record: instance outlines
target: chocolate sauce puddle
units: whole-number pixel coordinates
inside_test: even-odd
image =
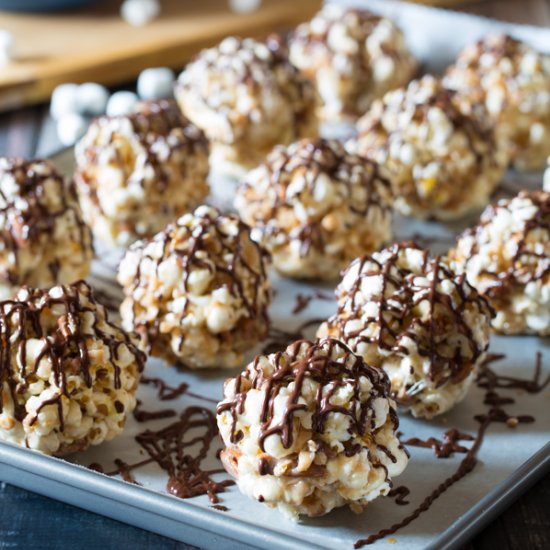
[[[490,365],[505,356],[498,354],[488,355],[482,366],[476,382],[479,387],[484,388],[486,392],[484,403],[490,406],[486,413],[473,416],[479,423],[479,427],[472,444],[455,472],[441,483],[418,505],[416,509],[399,522],[355,542],[354,549],[369,545],[394,533],[408,525],[429,509],[434,502],[453,485],[473,471],[477,463],[477,454],[483,442],[486,431],[494,423],[504,423],[511,427],[524,423],[530,423],[535,421],[534,417],[526,415],[511,416],[501,407],[505,404],[511,404],[515,402],[514,398],[500,396],[495,389],[519,389],[531,394],[540,393],[550,382],[550,374],[545,380],[541,382],[542,354],[538,352],[536,358],[534,374],[531,379],[524,379],[496,374]]]
[[[203,470],[201,466],[208,453],[212,442],[218,433],[216,419],[213,413],[205,408],[194,406],[186,409],[180,416],[179,420],[158,431],[147,430],[136,436],[137,441],[149,455],[169,476],[166,488],[169,493],[180,498],[189,498],[206,494],[214,505],[220,502],[216,494],[224,491],[226,487],[234,484],[233,480],[214,481],[211,476],[224,470],[221,469],[211,470]]]

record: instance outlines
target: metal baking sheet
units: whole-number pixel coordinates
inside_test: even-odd
[[[377,499],[360,516],[341,508],[322,518],[295,523],[240,494],[235,486],[219,496],[227,512],[213,509],[206,496],[183,501],[165,493],[166,475],[153,464],[135,471],[140,487],[90,470],[84,466],[96,462],[111,470],[116,457],[131,463],[143,457],[134,436],[141,431],[171,423],[170,419],[139,424],[130,417],[124,434],[113,441],[61,460],[7,444],[0,444],[0,479],[7,482],[202,548],[263,548],[286,549],[352,547],[356,540],[389,526],[406,516],[442,481],[454,472],[463,455],[458,453],[447,459],[436,459],[431,450],[411,448],[411,461],[404,474],[394,480],[396,485],[405,485],[410,489],[409,506],[397,506],[393,499]],[[376,542],[375,548],[393,548],[395,542],[406,548],[457,548],[550,468],[550,387],[537,395],[527,395],[517,390],[502,391],[517,400],[508,410],[512,413],[533,415],[537,422],[512,428],[500,424],[491,426],[480,450],[476,469],[439,498],[428,512],[390,538]],[[297,294],[312,295],[317,288],[327,295],[333,290],[326,285],[316,286],[284,280],[273,274],[273,284],[278,291],[271,312],[274,325],[289,331],[312,318],[326,317],[334,311],[334,302],[314,298],[300,314],[292,314]],[[465,400],[450,413],[430,422],[401,415],[401,430],[405,437],[440,437],[451,426],[473,434],[478,426],[473,415],[484,412],[483,391],[475,386]],[[497,367],[499,373],[529,378],[533,370],[537,350],[543,354],[544,374],[550,371],[550,340],[532,337],[493,337],[492,351],[507,354]],[[166,366],[162,361],[151,359],[147,365],[147,376],[163,378],[171,386],[186,381],[193,392],[215,399],[220,397],[223,380],[237,371],[186,372]],[[428,240],[437,239],[432,247],[436,253],[446,250],[457,232],[468,223],[448,225],[396,219],[396,240],[414,235]],[[112,293],[117,291],[112,277],[121,253],[99,249],[90,280],[92,285]],[[147,411],[168,407],[181,411],[191,404],[207,405],[188,395],[167,403],[160,403],[153,388],[140,385],[138,396]],[[440,25],[454,26],[455,14],[414,6],[406,6],[414,25],[421,24],[423,13],[428,13],[430,26],[437,17]],[[501,193],[509,193],[523,187],[540,187],[541,174],[520,175],[508,174]],[[68,175],[72,169],[72,151],[66,151],[52,159]],[[461,25],[467,19],[478,30],[499,25],[479,18],[460,16]],[[215,186],[217,202],[226,203],[232,188],[226,183]],[[210,464],[216,463],[214,445],[208,459]]]

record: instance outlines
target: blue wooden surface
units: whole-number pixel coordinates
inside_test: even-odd
[[[95,550],[121,549],[190,550],[194,547],[165,538],[71,506],[0,482],[0,549],[43,550],[57,550],[63,548]]]

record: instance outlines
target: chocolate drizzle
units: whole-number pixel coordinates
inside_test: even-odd
[[[122,460],[117,458],[114,462],[117,467],[117,472],[122,478],[125,482],[130,483],[135,485],[139,485],[139,484],[132,475],[131,471],[133,467]]]
[[[317,291],[312,294],[305,295],[305,294],[298,293],[295,298],[295,304],[292,310],[292,314],[296,315],[300,313],[308,307],[312,300],[319,299],[317,300],[333,301],[332,297],[325,294],[320,291]]]
[[[210,507],[219,511],[226,512],[230,511],[228,510],[230,509],[225,506],[218,504],[214,504],[210,506]]]
[[[399,486],[390,490],[387,496],[390,498],[395,498],[395,503],[401,506],[410,504],[410,501],[404,499],[410,494],[410,489],[405,486]]]
[[[0,277],[13,285],[22,285],[29,282],[29,276],[19,272],[19,254],[21,250],[34,251],[38,254],[43,252],[39,249],[55,239],[55,229],[58,218],[67,218],[75,228],[68,227],[72,239],[80,245],[78,253],[84,262],[88,262],[91,258],[93,250],[91,232],[83,220],[78,203],[75,185],[72,180],[65,180],[49,162],[41,160],[28,161],[16,158],[0,158],[0,180],[11,178],[18,191],[12,196],[0,189],[0,214],[3,219],[0,236],[3,246],[2,256],[12,255],[14,264],[3,268]],[[56,258],[48,267],[52,286],[58,282],[61,269],[59,262]],[[54,208],[50,203],[52,194],[58,205]]]
[[[535,208],[532,216],[526,219],[522,215],[523,225],[521,231],[507,237],[514,241],[514,246],[503,242],[502,246],[506,246],[506,250],[513,250],[513,254],[504,261],[497,262],[494,269],[485,269],[479,272],[479,276],[484,293],[489,299],[507,301],[511,293],[517,288],[521,288],[530,283],[540,281],[550,281],[550,259],[548,253],[548,245],[544,246],[537,234],[542,233],[550,234],[550,193],[539,191],[521,191],[515,198],[502,200],[493,205],[489,205],[482,214],[478,225],[465,231],[457,240],[472,237],[472,244],[463,260],[457,257],[458,261],[464,262],[464,268],[467,272],[469,263],[480,253],[480,244],[485,245],[488,239],[493,238],[493,234],[485,229],[493,222],[499,211],[506,210],[513,215],[517,209],[522,209],[522,201],[529,201],[528,209]],[[454,256],[458,255],[459,251],[455,251]],[[482,279],[490,279],[488,283]]]
[[[157,388],[157,396],[162,401],[167,401],[176,399],[184,394],[194,398],[217,404],[218,400],[210,398],[206,396],[188,391],[190,385],[185,382],[180,383],[178,386],[174,387],[169,386],[165,381],[160,378],[155,378],[143,376],[140,381],[141,384],[147,385],[151,385]]]
[[[423,448],[432,448],[437,458],[447,458],[451,456],[455,453],[467,453],[469,449],[458,443],[461,441],[473,441],[474,437],[469,434],[462,433],[455,428],[445,431],[442,441],[434,437],[424,440],[414,437],[406,440],[401,440],[403,445],[413,446]]]
[[[64,428],[62,397],[70,398],[66,380],[68,374],[78,372],[89,389],[93,383],[89,347],[92,340],[98,340],[108,349],[114,369],[114,389],[121,388],[120,369],[116,363],[120,346],[125,345],[133,356],[139,370],[143,370],[145,356],[132,342],[127,334],[109,321],[107,312],[96,302],[91,287],[83,280],[70,285],[57,287],[50,292],[24,287],[14,300],[0,301],[0,336],[4,344],[0,348],[0,382],[7,383],[14,406],[14,415],[17,421],[23,421],[27,415],[22,396],[38,369],[41,361],[48,358],[57,391],[51,398],[41,404],[30,421],[31,426],[36,421],[38,413],[47,405],[57,404],[61,432]],[[42,348],[29,367],[26,344],[29,339],[40,339]],[[94,317],[90,328],[83,318],[89,315]],[[0,393],[0,413],[5,405]],[[46,322],[53,314],[54,322]],[[101,376],[101,368],[94,376]],[[104,331],[108,327],[112,333]]]
[[[270,301],[266,269],[268,255],[264,248],[250,238],[250,228],[234,215],[223,215],[213,207],[201,211],[197,210],[191,223],[181,218],[173,223],[147,243],[136,243],[128,252],[140,254],[141,261],[149,260],[156,264],[155,271],[166,258],[173,257],[183,268],[182,294],[185,299],[178,315],[182,321],[189,312],[190,300],[186,294],[190,292],[190,278],[192,273],[198,270],[206,270],[215,276],[209,286],[210,292],[217,288],[226,288],[245,311],[230,331],[226,331],[216,336],[221,340],[221,347],[229,347],[232,339],[238,337],[248,343],[263,339],[269,323],[267,308]],[[131,299],[140,287],[150,294],[150,278],[143,276],[138,261],[132,283],[123,290],[132,302],[133,322],[137,331],[151,348],[153,355],[166,355],[170,347],[160,329],[161,318],[166,315],[165,296],[159,297],[160,311],[154,320],[144,319],[142,313],[144,306],[137,300]],[[182,337],[179,345],[181,353],[186,344],[186,339]],[[178,361],[178,355],[170,358]]]
[[[356,548],[371,544],[391,534],[408,525],[431,507],[432,503],[437,499],[453,485],[475,469],[477,462],[477,454],[483,442],[487,429],[494,423],[504,423],[513,428],[518,424],[534,422],[534,418],[529,415],[510,416],[502,407],[503,403],[508,404],[514,403],[514,399],[509,397],[504,400],[496,392],[496,388],[511,389],[519,389],[532,394],[541,392],[550,382],[550,374],[544,381],[540,381],[541,371],[541,354],[538,352],[532,380],[499,375],[489,366],[495,361],[501,359],[503,355],[490,355],[483,363],[477,382],[479,386],[485,389],[486,393],[484,402],[489,405],[488,411],[474,417],[479,423],[479,427],[472,444],[455,472],[436,487],[417,507],[414,511],[399,522],[389,527],[356,542],[354,546]]]
[[[217,493],[222,492],[234,482],[229,479],[219,482],[213,481],[212,476],[223,470],[203,470],[201,466],[210,448],[212,442],[218,433],[215,416],[208,410],[201,407],[189,407],[180,416],[178,421],[158,431],[147,430],[135,437],[137,441],[149,455],[169,476],[166,488],[169,493],[180,498],[190,498],[200,495],[207,494],[211,502],[218,503]]]
[[[212,412],[202,407],[194,406],[185,409],[180,415],[178,420],[169,425],[156,430],[147,429],[136,436],[136,440],[149,456],[141,461],[129,464],[120,459],[115,459],[116,469],[106,472],[100,464],[95,463],[88,465],[89,469],[111,476],[120,475],[124,481],[134,484],[139,484],[131,473],[135,470],[155,462],[168,476],[166,487],[167,492],[180,498],[190,498],[206,494],[211,502],[215,504],[219,502],[217,494],[225,491],[227,487],[235,483],[231,480],[214,481],[213,476],[224,471],[223,469],[204,469],[203,464],[211,448],[212,443],[218,434],[215,417]],[[173,410],[145,413],[150,416],[138,421],[148,421],[177,415]],[[215,457],[219,460],[217,452]]]
[[[270,375],[266,375],[262,369],[259,356],[248,366],[246,371],[235,379],[235,396],[233,400],[225,400],[218,405],[217,413],[230,412],[232,420],[230,440],[235,444],[244,435],[236,429],[238,415],[243,413],[247,393],[241,391],[244,378],[248,389],[264,389],[264,395],[260,418],[261,425],[258,443],[261,450],[265,451],[264,445],[266,438],[274,434],[280,435],[283,447],[290,448],[293,442],[293,419],[296,412],[306,409],[306,405],[299,402],[303,385],[306,380],[316,381],[322,388],[331,387],[327,392],[318,392],[313,408],[312,421],[312,430],[314,434],[322,434],[325,430],[325,423],[329,415],[333,413],[343,414],[350,419],[348,432],[361,438],[373,428],[375,420],[375,413],[371,403],[378,397],[386,397],[389,391],[389,380],[383,372],[367,365],[341,342],[331,339],[324,339],[314,343],[306,340],[297,341],[289,346],[284,353],[277,353],[270,356],[275,371]],[[349,407],[330,404],[330,397],[344,384],[353,384],[353,389]],[[288,388],[292,383],[292,391],[288,397],[285,409],[278,421],[274,423],[274,403],[283,388]],[[368,379],[372,385],[371,397],[363,402],[359,397],[359,384],[362,377]],[[351,456],[361,451],[363,446],[357,445],[347,449],[346,455]],[[378,449],[385,454],[393,461],[397,460],[387,448],[377,444]],[[394,428],[398,426],[397,415],[390,415]],[[333,359],[334,353],[344,353],[342,359]]]
[[[337,314],[328,320],[329,335],[342,339],[356,351],[361,344],[375,344],[379,349],[408,356],[409,350],[402,342],[409,341],[415,342],[419,354],[429,360],[428,377],[439,387],[448,382],[457,383],[467,377],[478,360],[488,347],[479,344],[463,314],[471,307],[488,318],[493,314],[486,300],[475,291],[466,280],[465,275],[457,275],[437,257],[432,258],[428,251],[411,242],[403,242],[392,245],[381,260],[379,254],[364,256],[355,260],[344,273],[344,281],[349,272],[358,272],[351,289],[347,289],[341,284],[336,291],[339,302]],[[369,278],[378,279],[380,291],[368,299],[378,306],[372,315],[366,315],[364,300],[361,295],[363,281]],[[415,271],[402,264],[411,252],[420,253],[421,265]],[[420,304],[426,304],[429,312],[423,320],[416,311]],[[445,350],[444,336],[455,341],[454,345],[449,344],[450,350]],[[442,289],[442,281],[452,286],[452,291]],[[414,388],[406,388],[407,395],[413,396]]]
[[[287,240],[296,240],[300,242],[300,255],[305,258],[311,250],[324,251],[326,243],[330,240],[332,232],[325,227],[327,214],[326,209],[321,214],[309,213],[308,219],[289,232],[287,218],[295,216],[296,203],[314,201],[320,185],[325,185],[326,177],[339,184],[337,192],[342,195],[341,203],[346,204],[349,211],[357,217],[364,219],[372,207],[379,207],[385,216],[391,213],[390,184],[381,174],[378,166],[375,162],[347,153],[343,146],[335,140],[318,138],[301,140],[287,147],[279,146],[268,156],[265,165],[269,174],[269,193],[258,193],[254,175],[243,180],[238,189],[239,198],[246,201],[246,212],[243,208],[244,219],[256,228],[260,228],[264,236],[277,243],[283,238]],[[295,186],[298,174],[303,184],[303,189],[296,191]]]
[[[157,411],[146,411],[140,408],[142,404],[140,400],[137,400],[137,404],[133,413],[134,418],[140,423],[145,422],[173,417],[177,415],[176,411],[172,409],[165,409]]]

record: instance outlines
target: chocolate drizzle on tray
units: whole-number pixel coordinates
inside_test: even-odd
[[[218,503],[217,493],[223,492],[226,487],[234,484],[232,480],[214,481],[211,477],[224,469],[210,470],[202,470],[202,464],[206,457],[212,442],[218,433],[215,416],[212,412],[202,407],[193,406],[186,409],[180,416],[178,421],[158,431],[147,430],[136,436],[138,442],[155,462],[167,473],[169,477],[166,488],[169,493],[180,498],[188,498],[200,495],[207,494],[212,503]]]
[[[225,471],[221,468],[217,469],[204,469],[203,464],[218,433],[215,417],[211,411],[199,406],[192,406],[185,409],[179,416],[178,420],[157,430],[148,429],[138,434],[135,439],[150,457],[129,465],[120,459],[115,459],[116,469],[105,474],[110,476],[120,475],[125,482],[138,484],[132,474],[134,470],[155,462],[168,476],[166,487],[167,492],[180,498],[188,498],[207,494],[211,502],[217,505],[219,501],[217,494],[224,491],[226,487],[234,484],[232,480],[214,481],[212,476]],[[174,400],[185,394],[201,399],[217,402],[203,396],[189,392],[187,382],[173,388],[160,378],[142,377],[141,384],[154,386],[158,392],[157,398],[163,401]],[[141,409],[141,402],[138,401],[133,417],[139,422],[146,422],[174,417],[178,414],[172,409],[164,409],[156,411],[146,411]],[[105,473],[104,468],[98,463],[89,464],[89,469]],[[226,507],[217,507],[222,511],[227,511]],[[219,460],[218,452],[215,457]]]
[[[405,499],[410,493],[410,489],[405,486],[400,486],[391,489],[387,496],[390,498],[394,498],[396,504],[401,506],[403,505],[407,505],[411,502]]]
[[[141,408],[142,402],[139,400],[137,400],[137,404],[135,409],[133,413],[135,420],[141,423],[145,422],[173,417],[177,415],[176,411],[172,409],[165,409],[157,411],[146,411]]]
[[[218,433],[215,417],[210,410],[198,406],[192,406],[185,409],[180,415],[178,420],[158,430],[147,429],[136,436],[136,440],[150,457],[129,465],[121,459],[115,459],[116,469],[108,472],[98,463],[89,464],[89,469],[111,476],[120,475],[124,481],[134,484],[139,484],[133,476],[132,471],[155,462],[168,476],[166,487],[167,492],[180,498],[190,498],[206,494],[213,504],[220,502],[216,494],[224,492],[225,488],[234,484],[232,480],[215,481],[212,476],[224,472],[223,468],[213,469],[204,469],[203,464]],[[168,416],[157,416],[139,421],[157,420]],[[171,411],[158,411],[157,414],[171,412],[176,412]]]
[[[188,391],[189,387],[189,384],[185,382],[180,383],[178,386],[174,387],[169,386],[165,381],[160,378],[156,378],[143,376],[140,381],[141,384],[154,386],[157,390],[157,397],[162,401],[164,401],[176,399],[182,395],[187,395],[191,397],[216,404],[218,403],[218,400],[210,398],[201,394]]]
[[[523,423],[530,423],[535,421],[534,417],[527,415],[520,415],[512,416],[503,409],[503,405],[513,404],[515,400],[510,397],[504,397],[497,393],[496,389],[517,389],[525,391],[531,394],[539,393],[550,384],[550,375],[541,382],[541,354],[537,353],[534,373],[532,379],[525,379],[507,376],[499,375],[491,368],[491,364],[503,358],[503,355],[489,355],[482,365],[477,381],[478,386],[486,390],[484,402],[490,408],[484,413],[473,416],[479,423],[479,427],[473,439],[473,443],[453,474],[440,483],[412,512],[399,522],[393,525],[356,542],[354,546],[356,548],[371,544],[392,534],[411,523],[423,513],[427,511],[436,500],[453,485],[474,470],[477,464],[477,454],[483,442],[487,430],[493,423],[504,423],[511,428]]]
[[[318,290],[311,294],[306,294],[298,293],[295,298],[295,303],[292,312],[293,315],[297,315],[307,308],[311,302],[316,299],[321,300],[329,301],[333,301],[334,298]]]
[[[425,448],[432,448],[437,458],[447,458],[451,456],[455,453],[467,453],[469,449],[458,442],[463,441],[473,441],[474,437],[469,434],[462,433],[456,429],[452,428],[444,433],[442,441],[434,437],[431,437],[426,440],[422,440],[414,437],[406,440],[400,440],[404,445]]]

